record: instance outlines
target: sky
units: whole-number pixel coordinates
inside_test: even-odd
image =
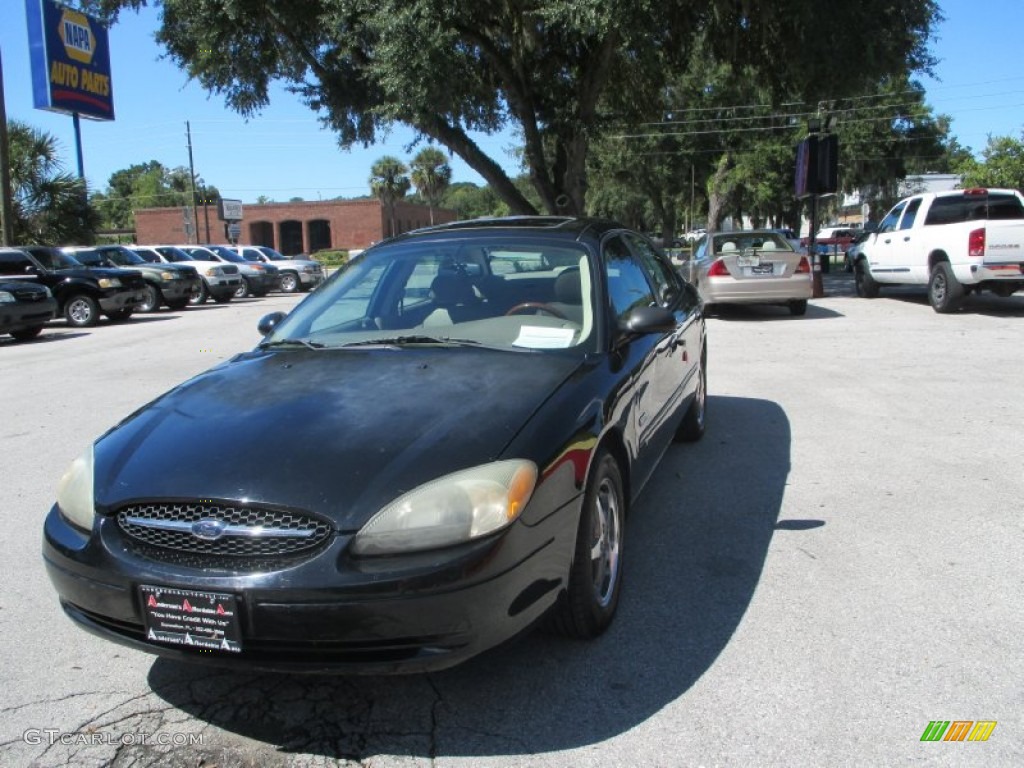
[[[278,201],[299,197],[309,200],[366,195],[372,162],[389,153],[407,162],[423,144],[408,150],[413,133],[397,127],[384,141],[368,148],[340,149],[332,133],[321,128],[313,112],[281,87],[273,91],[270,107],[246,121],[225,106],[221,97],[208,94],[167,59],[152,38],[160,19],[155,9],[144,9],[141,13],[125,12],[110,30],[111,63],[116,119],[112,121],[81,120],[85,174],[91,190],[104,190],[112,172],[155,159],[169,167],[188,166],[186,121],[190,122],[196,175],[219,188],[222,196],[252,203],[261,195]],[[940,4],[945,19],[936,29],[931,49],[939,61],[934,78],[921,77],[933,112],[952,116],[952,131],[960,144],[980,153],[990,135],[1020,138],[1024,129],[1024,74],[1016,61],[1024,19],[1023,0],[943,0]],[[35,109],[33,105],[24,0],[0,0],[0,43],[7,117],[24,121],[57,137],[65,154],[67,171],[76,170],[74,136],[71,116]],[[518,173],[512,134],[476,137],[478,144],[512,174]],[[452,157],[453,180],[484,184],[483,180],[462,161]]]

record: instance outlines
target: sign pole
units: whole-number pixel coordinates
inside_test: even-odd
[[[83,154],[79,112],[72,113],[76,149],[77,169],[79,180],[85,181]]]
[[[13,245],[13,210],[12,193],[10,174],[10,163],[7,124],[3,83],[2,54],[0,54],[0,204],[0,244],[6,246]]]

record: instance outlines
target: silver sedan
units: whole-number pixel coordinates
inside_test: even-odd
[[[808,299],[812,297],[812,277],[810,264],[806,255],[797,252],[783,236],[770,230],[742,230],[705,235],[697,244],[691,269],[691,278],[696,285],[706,305],[740,303],[785,304],[793,315],[802,315],[806,313]]]

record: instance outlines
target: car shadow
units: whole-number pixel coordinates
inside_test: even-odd
[[[831,309],[815,304],[813,298],[808,304],[806,315],[800,316],[795,316],[791,314],[787,306],[766,304],[717,304],[706,309],[708,316],[725,321],[758,321],[769,322],[790,320],[795,321],[802,321],[819,319],[833,319],[845,316]]]
[[[965,297],[960,307],[953,314],[976,314],[997,317],[1019,317],[1024,316],[1024,295],[1015,295],[1008,297],[999,297],[989,292]],[[906,303],[919,305],[932,311],[926,294],[909,288],[900,290],[886,288],[881,292],[880,299],[892,299]]]
[[[451,670],[428,674],[391,677],[336,677],[241,673],[159,659],[152,664],[147,680],[156,696],[198,720],[252,740],[243,759],[278,758],[281,753],[309,753],[332,759],[364,760],[379,755],[478,757],[509,754],[523,756],[595,745],[639,726],[690,690],[729,643],[753,598],[778,519],[790,466],[791,436],[788,417],[778,404],[765,400],[731,397],[710,397],[708,433],[699,444],[672,446],[632,511],[627,529],[623,589],[616,621],[600,639],[575,643],[537,630]],[[742,468],[742,482],[725,479],[728,468]],[[794,521],[783,529],[803,530],[815,521]]]
[[[0,335],[0,345],[36,345],[88,336],[91,334],[84,332],[79,332],[67,331],[60,327],[52,327],[46,326],[39,335],[29,340],[19,341],[8,335]]]

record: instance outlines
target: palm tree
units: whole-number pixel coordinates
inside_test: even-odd
[[[84,182],[63,170],[59,155],[58,141],[54,136],[12,119],[8,124],[8,133],[13,214],[12,228],[15,242],[28,244],[91,243],[94,238],[98,216],[87,200]]]
[[[439,202],[451,182],[452,170],[443,152],[434,147],[426,147],[418,153],[411,163],[411,178],[419,193],[427,199],[430,213],[430,224],[434,223],[433,209]]]
[[[383,156],[376,161],[371,168],[371,175],[369,179],[370,188],[374,195],[379,198],[389,214],[390,226],[390,236],[394,236],[396,232],[396,226],[394,210],[396,201],[405,197],[411,186],[409,178],[406,176],[408,169],[399,159],[392,156]]]

